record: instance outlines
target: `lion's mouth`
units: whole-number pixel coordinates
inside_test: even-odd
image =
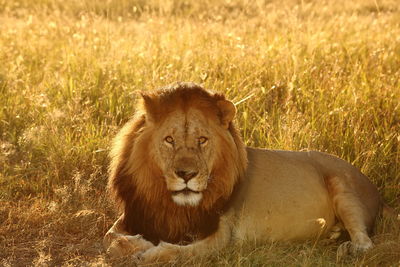
[[[175,191],[173,191],[172,194],[175,195],[181,194],[186,195],[188,195],[192,193],[196,193],[196,194],[200,193],[199,191],[195,191],[188,188],[186,188],[181,190]]]
[[[198,205],[203,197],[203,193],[199,191],[195,191],[188,188],[185,188],[181,190],[173,191],[171,194],[173,201],[177,204],[181,206],[193,206],[193,207]]]

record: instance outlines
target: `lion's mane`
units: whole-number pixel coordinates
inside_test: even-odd
[[[209,92],[197,85],[190,83],[178,83],[143,95],[143,102],[133,118],[126,124],[115,138],[111,152],[111,161],[108,187],[114,198],[119,203],[124,215],[124,223],[130,234],[140,234],[146,239],[156,244],[160,241],[183,244],[198,238],[204,238],[217,230],[219,217],[226,209],[230,202],[236,187],[244,173],[247,163],[245,147],[237,130],[233,123],[229,121],[228,130],[233,140],[234,144],[225,138],[218,144],[221,152],[218,156],[211,173],[213,178],[204,192],[204,196],[199,206],[180,206],[173,202],[170,193],[167,189],[162,173],[156,162],[150,157],[148,152],[151,148],[151,140],[155,127],[151,130],[147,125],[150,120],[156,125],[166,119],[171,112],[179,108],[186,110],[190,108],[198,108],[208,119],[221,120],[223,115],[216,103],[220,100],[226,100],[223,95]],[[218,135],[223,136],[222,131],[227,129],[220,127]]]

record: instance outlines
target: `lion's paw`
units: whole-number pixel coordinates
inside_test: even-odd
[[[120,236],[115,238],[107,249],[106,252],[110,257],[116,257],[114,258],[121,257],[131,255],[137,255],[155,246],[150,242],[145,240],[139,235],[134,236],[124,235],[125,236]]]
[[[355,243],[350,241],[346,241],[339,246],[337,250],[337,259],[338,261],[342,260],[346,256],[350,255],[354,256],[365,252],[374,246],[372,242],[359,243]]]
[[[176,260],[180,254],[180,246],[164,242],[160,242],[160,244],[159,245],[148,250],[141,254],[140,257],[142,263],[162,263],[171,262]]]

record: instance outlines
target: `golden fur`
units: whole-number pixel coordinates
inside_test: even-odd
[[[261,241],[276,240],[295,240],[326,237],[337,238],[344,229],[350,234],[351,242],[343,243],[338,252],[364,251],[373,245],[368,235],[372,228],[381,204],[380,198],[375,186],[353,166],[333,156],[317,152],[272,151],[245,147],[233,123],[236,107],[222,95],[212,93],[195,84],[179,83],[153,92],[143,94],[143,104],[131,121],[127,123],[116,137],[111,154],[109,189],[121,206],[122,214],[105,236],[104,244],[108,252],[115,256],[130,254],[141,255],[142,261],[170,260],[185,254],[206,254],[225,246],[233,239],[237,240],[256,239]]]

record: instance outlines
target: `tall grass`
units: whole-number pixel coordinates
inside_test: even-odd
[[[10,265],[22,259],[26,262],[55,264],[103,261],[99,243],[102,235],[116,215],[105,194],[107,156],[110,140],[119,128],[133,114],[139,91],[152,89],[177,81],[194,81],[216,91],[223,92],[238,105],[237,122],[247,145],[277,149],[316,149],[338,155],[356,165],[377,185],[386,202],[398,209],[400,196],[400,9],[396,0],[316,1],[276,0],[203,0],[199,1],[157,0],[64,1],[58,0],[0,0],[0,202],[0,258]],[[221,265],[261,265],[268,262],[272,265],[289,264],[296,265],[335,264],[334,247],[315,247],[311,244],[285,245],[277,244],[241,250],[236,248],[216,258],[199,260],[205,265],[210,262]],[[351,264],[372,264],[388,258],[390,263],[399,263],[400,250],[397,245],[392,258],[380,250],[388,244],[383,242],[370,256],[348,262]],[[72,250],[62,254],[62,242],[67,242]],[[97,229],[86,233],[88,224]],[[49,237],[58,232],[58,241]],[[70,229],[77,238],[67,234]],[[400,240],[393,234],[389,239]]]

